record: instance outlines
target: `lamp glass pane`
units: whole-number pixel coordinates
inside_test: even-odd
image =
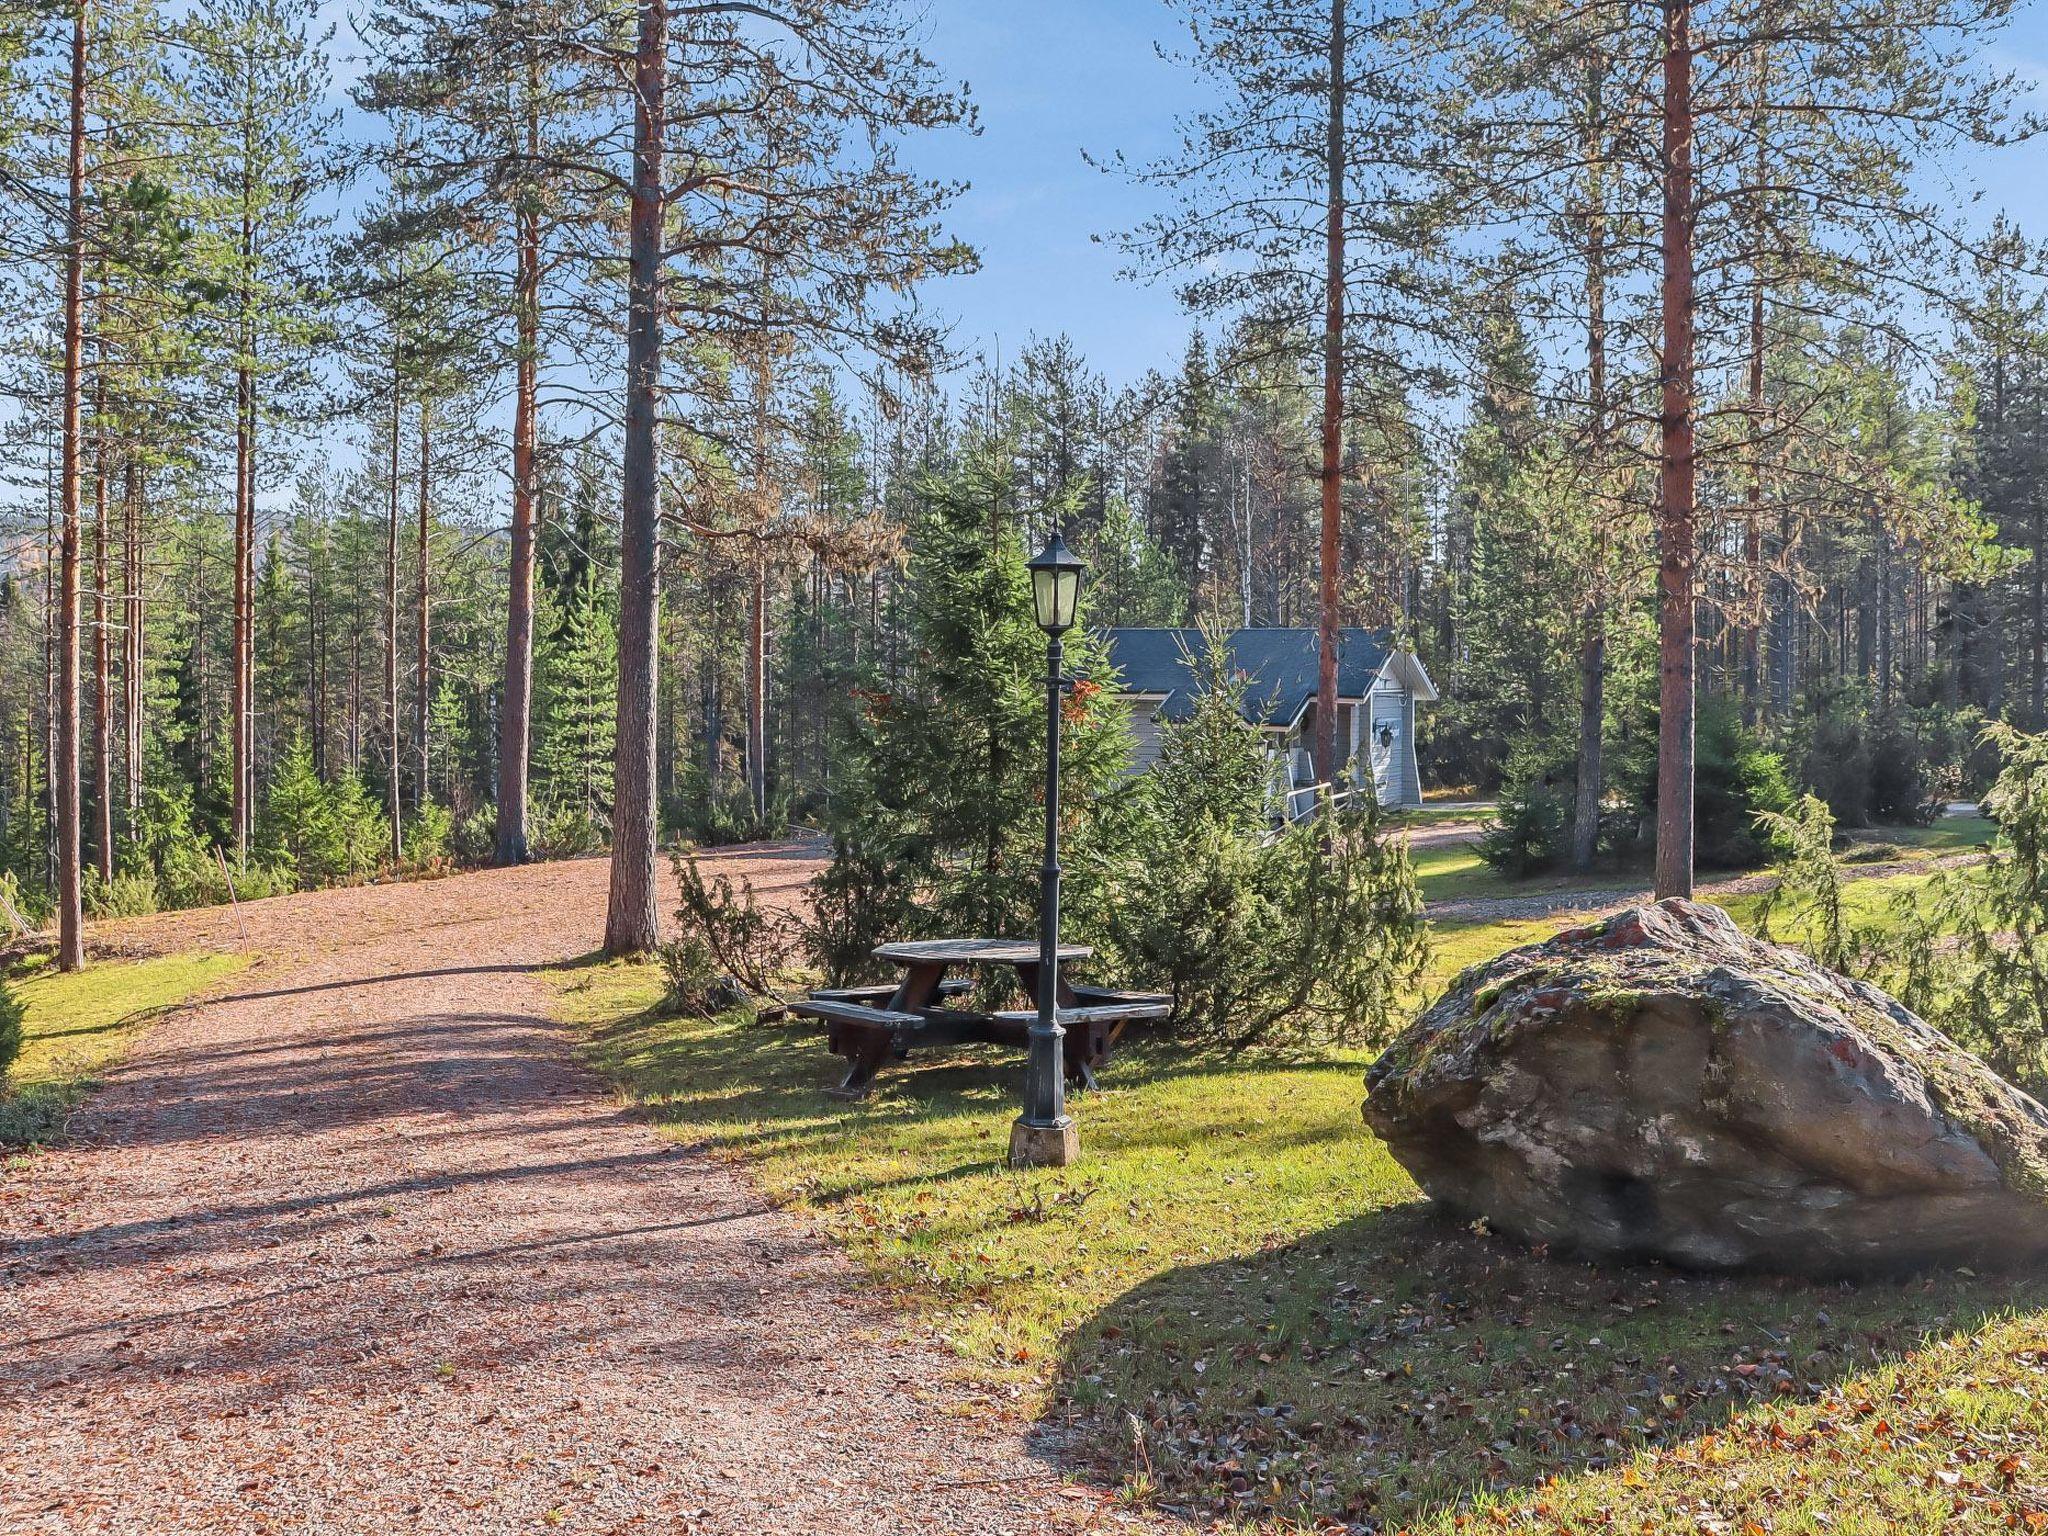
[[[1080,581],[1080,571],[1072,569],[1063,569],[1056,573],[1056,626],[1063,630],[1071,627],[1075,621]]]
[[[1057,628],[1055,581],[1054,571],[1045,569],[1033,569],[1031,573],[1035,619],[1040,628],[1050,630]]]

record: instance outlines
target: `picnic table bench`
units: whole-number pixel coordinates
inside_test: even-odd
[[[826,1022],[829,1049],[849,1063],[844,1080],[829,1093],[846,1099],[864,1098],[884,1061],[905,1058],[911,1050],[976,1042],[1026,1046],[1036,1007],[988,1012],[953,1004],[974,986],[969,978],[948,974],[955,969],[1013,969],[1026,997],[1036,999],[1041,952],[1035,942],[995,939],[949,939],[885,944],[873,951],[877,958],[904,968],[899,983],[819,990],[793,1006],[794,1013]],[[1172,1007],[1167,995],[1072,984],[1066,977],[1065,962],[1090,958],[1093,949],[1077,945],[1060,946],[1055,1008],[1064,1029],[1064,1063],[1069,1080],[1092,1089],[1096,1073],[1130,1023],[1166,1018]]]

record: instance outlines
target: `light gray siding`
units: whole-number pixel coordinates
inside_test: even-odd
[[[1128,713],[1130,730],[1133,738],[1133,749],[1128,772],[1136,774],[1148,771],[1159,758],[1161,746],[1160,728],[1154,716],[1162,701],[1146,696],[1125,696],[1124,700]]]

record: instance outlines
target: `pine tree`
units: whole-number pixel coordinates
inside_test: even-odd
[[[571,812],[602,828],[611,816],[610,767],[615,751],[615,702],[619,668],[615,620],[610,605],[591,573],[569,595],[557,625],[542,645],[536,670],[537,724],[534,753],[536,792],[552,813]]]
[[[984,442],[971,447],[956,471],[921,482],[907,575],[912,667],[900,688],[866,688],[839,732],[840,776],[828,811],[836,855],[820,889],[837,941],[823,958],[837,971],[858,966],[864,945],[884,931],[1006,934],[1028,931],[1038,894],[1044,776],[1043,739],[1045,639],[1033,620],[1024,552],[1015,527],[1000,511],[1015,492],[1005,446]],[[1118,779],[1130,746],[1121,716],[1099,681],[1078,687],[1065,712],[1060,806],[1071,827],[1085,827],[1103,793]],[[1069,661],[1083,677],[1103,673],[1084,624],[1070,639]],[[1086,895],[1078,895],[1076,921],[1085,923]]]

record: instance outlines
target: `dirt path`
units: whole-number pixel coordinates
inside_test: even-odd
[[[983,1533],[1116,1526],[1126,1517],[1060,1482],[1013,1407],[965,1391],[941,1351],[904,1337],[902,1316],[860,1295],[845,1262],[790,1217],[767,1210],[735,1171],[657,1137],[577,1065],[534,966],[574,956],[598,933],[606,867],[594,861],[283,899],[228,913],[176,914],[96,937],[134,951],[249,941],[267,956],[226,995],[165,1022],[95,1102],[85,1141],[0,1179],[0,1532],[346,1532]],[[755,878],[790,889],[809,872],[816,848],[781,844],[747,858]]]

